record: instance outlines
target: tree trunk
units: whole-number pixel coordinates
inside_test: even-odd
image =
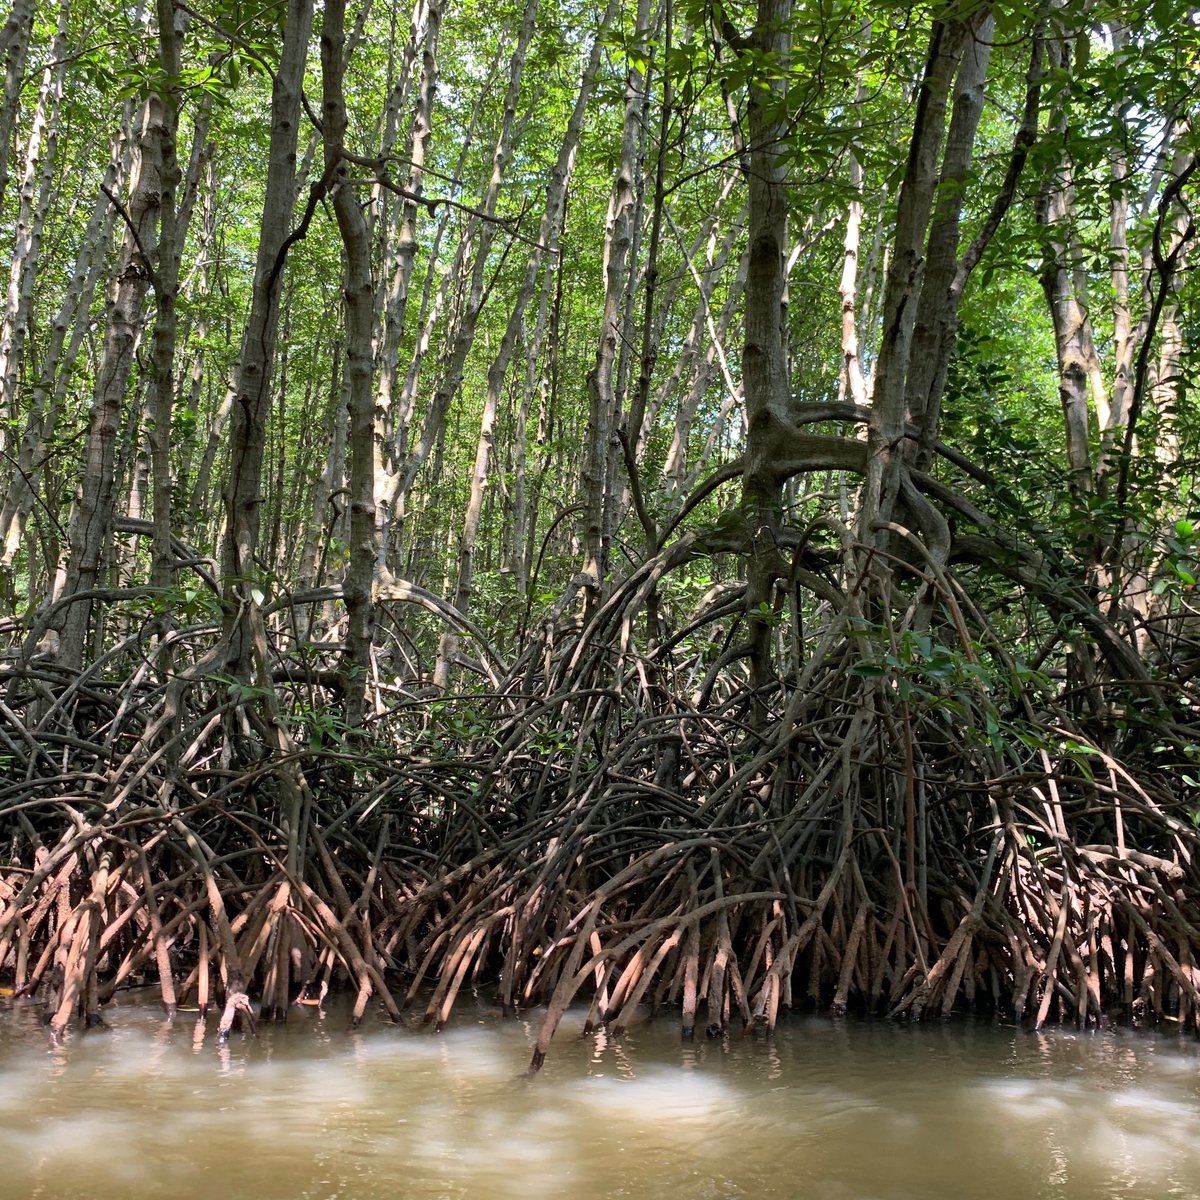
[[[266,424],[270,414],[271,388],[279,310],[279,291],[288,248],[287,241],[296,187],[296,159],[301,100],[314,0],[288,0],[280,60],[273,79],[270,144],[261,232],[254,276],[251,309],[245,328],[231,405],[229,478],[225,490],[226,527],[221,562],[226,606],[223,634],[226,640],[225,670],[238,680],[250,680],[255,624],[261,620],[259,607],[265,594],[260,581],[261,567],[257,559],[262,497],[261,493]]]
[[[15,471],[0,512],[0,567],[10,571],[20,550],[27,520],[38,498],[48,446],[66,402],[69,379],[91,323],[91,304],[104,267],[104,249],[110,243],[117,214],[105,192],[116,192],[129,150],[127,131],[123,128],[115,145],[88,223],[82,235],[68,285],[59,308],[51,322],[49,344],[45,347],[16,454]]]
[[[373,633],[374,586],[377,561],[374,489],[375,423],[372,347],[374,300],[369,229],[350,181],[349,163],[344,156],[347,116],[343,89],[345,0],[326,0],[321,40],[326,177],[332,190],[332,201],[343,248],[344,346],[350,450],[349,483],[350,521],[349,560],[343,583],[343,597],[348,615],[344,671],[347,725],[357,729],[364,722]]]
[[[627,283],[626,273],[635,267],[629,258],[634,237],[633,222],[638,149],[646,103],[643,72],[631,63],[626,76],[624,119],[619,165],[609,202],[603,260],[604,296],[602,322],[594,364],[587,377],[588,423],[581,479],[584,509],[582,523],[582,569],[589,607],[598,601],[608,569],[610,513],[612,490],[608,467],[611,460],[611,439],[616,428],[618,400],[614,379]],[[650,25],[650,0],[638,0],[636,29],[647,30]]]
[[[750,159],[748,176],[749,202],[748,255],[742,371],[747,430],[742,504],[750,529],[746,598],[749,658],[756,725],[764,721],[762,690],[772,677],[770,644],[773,614],[772,604],[781,482],[775,470],[777,430],[790,420],[791,400],[786,353],[786,266],[788,238],[788,205],[783,157],[785,147],[787,68],[750,87],[747,105]],[[783,66],[790,62],[790,32],[791,0],[760,0],[751,41],[752,52]]]
[[[865,544],[879,541],[878,523],[889,520],[899,496],[903,475],[903,440],[907,415],[906,394],[918,305],[925,263],[924,252],[938,176],[938,156],[943,140],[948,99],[968,35],[963,24],[952,19],[953,5],[947,16],[934,22],[924,75],[919,89],[907,163],[897,203],[896,226],[884,298],[882,332],[873,379],[871,418],[868,429],[868,471],[858,524]]]
[[[4,77],[3,91],[0,95],[0,205],[4,199],[10,177],[10,159],[23,79],[25,61],[31,36],[35,6],[33,0],[14,0],[7,19],[0,31],[0,60],[3,64]]]
[[[1097,361],[1090,319],[1076,292],[1071,256],[1075,241],[1073,226],[1076,217],[1072,166],[1065,152],[1045,175],[1038,201],[1037,220],[1047,233],[1040,279],[1053,321],[1059,376],[1059,396],[1063,414],[1070,490],[1078,500],[1090,493],[1093,485],[1089,429],[1089,377],[1094,374]],[[1051,46],[1051,64],[1064,73],[1070,69],[1070,48],[1061,38]],[[1065,139],[1067,128],[1066,103],[1061,103],[1054,119],[1054,132]]]
[[[144,315],[144,306],[156,252],[157,221],[161,192],[159,155],[162,102],[153,95],[144,106],[120,256],[107,304],[104,347],[92,405],[81,482],[69,532],[70,547],[63,592],[64,599],[93,590],[99,583],[102,562],[110,547],[114,513],[116,451],[120,418]],[[93,601],[86,598],[63,607],[62,613],[60,661],[75,670],[82,666]]]
[[[171,433],[176,384],[177,301],[184,226],[179,223],[177,190],[182,179],[177,154],[179,86],[168,83],[160,95],[162,119],[158,130],[160,177],[158,248],[155,287],[156,310],[152,351],[153,383],[149,402],[153,533],[151,551],[151,585],[166,589],[172,583],[172,558],[171,547],[172,509]],[[181,34],[172,0],[156,0],[159,35],[158,40],[159,68],[168,81],[177,80],[181,73]]]
[[[511,360],[525,324],[525,313],[541,272],[544,253],[553,262],[558,246],[568,189],[589,103],[596,84],[602,41],[616,6],[610,3],[595,35],[576,101],[546,189],[544,208],[537,235],[537,245],[531,250],[519,288],[510,305],[509,319],[496,356],[490,366],[467,507],[459,544],[457,573],[452,596],[455,607],[464,615],[469,612],[474,582],[474,555],[489,472],[497,413],[503,386]],[[445,689],[459,645],[459,635],[452,627],[441,634],[434,684]],[[532,34],[537,2],[530,0],[526,9],[523,37],[516,53],[522,53]],[[516,88],[510,92],[510,101],[515,104]],[[506,119],[511,121],[511,113],[506,109]]]
[[[56,147],[59,131],[59,109],[65,79],[69,13],[68,0],[63,0],[59,10],[58,26],[42,76],[37,102],[30,121],[21,181],[5,314],[0,333],[0,447],[8,451],[9,428],[15,428],[18,416],[17,395],[33,313],[33,299],[46,216],[54,180]]]
[[[419,3],[414,18],[410,51],[420,51],[421,70],[407,147],[409,169],[405,189],[408,194],[398,205],[395,234],[388,244],[393,247],[390,277],[383,301],[382,328],[379,339],[379,378],[377,404],[379,419],[379,469],[374,498],[378,528],[377,539],[380,571],[385,567],[394,494],[388,479],[394,478],[396,451],[404,442],[406,418],[394,412],[394,394],[399,368],[399,352],[404,330],[417,247],[417,221],[432,130],[432,113],[437,81],[437,47],[442,15],[440,0]],[[407,90],[400,84],[393,92],[392,103],[398,109]],[[396,199],[384,191],[384,202],[394,206]]]

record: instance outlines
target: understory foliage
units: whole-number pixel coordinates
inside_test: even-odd
[[[220,1032],[352,989],[356,1024],[376,1002],[395,1020],[446,1024],[463,990],[484,989],[507,1011],[546,1005],[533,1070],[570,1004],[619,1033],[643,1005],[680,1011],[682,1030],[771,1032],[789,1007],[921,1018],[975,1007],[1034,1022],[1170,1021],[1200,1033],[1200,520],[1192,375],[1196,16],[1181,6],[816,3],[647,0],[625,7],[419,1],[411,14],[302,0],[276,6],[158,4],[114,16],[17,0],[4,28],[0,213],[13,262],[0,344],[0,540],[0,973],[19,1001],[41,1002],[55,1039],[132,983],[154,984],[165,1008],[220,1009]]]

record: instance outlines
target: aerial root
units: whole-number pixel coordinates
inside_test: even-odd
[[[118,988],[155,985],[165,1013],[219,1006],[226,1035],[235,1015],[282,1021],[297,1003],[322,1007],[332,987],[349,988],[355,1025],[377,1004],[395,1022],[414,1006],[440,1031],[466,995],[483,990],[507,1013],[544,1006],[530,1069],[539,1067],[569,1006],[586,1006],[586,1028],[622,1033],[645,1011],[678,1012],[682,1036],[769,1035],[789,1008],[886,1013],[912,1021],[978,1006],[1031,1023],[1165,1020],[1200,1033],[1200,872],[1186,800],[1143,762],[1123,760],[1056,707],[1036,712],[1027,698],[1003,711],[979,681],[979,647],[939,651],[937,677],[903,658],[918,636],[896,627],[863,635],[850,608],[832,615],[790,680],[768,695],[763,723],[737,669],[712,674],[710,651],[637,654],[629,624],[660,575],[648,570],[601,609],[596,625],[557,645],[552,629],[535,638],[494,693],[396,706],[358,743],[263,751],[246,767],[230,767],[248,730],[222,692],[196,684],[168,711],[164,686],[45,676],[13,708],[21,723],[0,786],[9,832],[0,873],[0,970],[19,997],[41,1001],[56,1039],[78,1019],[94,1024]],[[310,694],[290,719],[300,723],[321,697]],[[712,621],[737,613],[714,600]],[[711,653],[738,642],[730,628]]]

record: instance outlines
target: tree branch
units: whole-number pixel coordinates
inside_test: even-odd
[[[152,260],[126,208],[117,196],[110,190],[106,184],[100,183],[100,189],[117,211],[134,241],[140,255],[145,265],[145,273],[153,289],[158,293],[160,289],[158,274],[153,265]]]

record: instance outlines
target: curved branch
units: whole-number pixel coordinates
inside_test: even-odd
[[[492,665],[485,670],[490,680],[497,687],[499,678],[507,673],[508,669],[499,653],[491,646],[482,630],[445,599],[406,580],[392,578],[378,589],[377,603],[390,602],[414,603],[420,605],[470,636],[477,643]],[[264,617],[285,608],[304,604],[323,603],[344,598],[342,585],[330,585],[323,587],[284,595],[263,606]]]

